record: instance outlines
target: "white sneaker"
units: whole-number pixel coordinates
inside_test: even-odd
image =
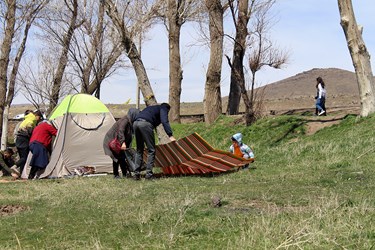
[[[320,116],[322,115],[327,111],[323,110],[317,115]]]

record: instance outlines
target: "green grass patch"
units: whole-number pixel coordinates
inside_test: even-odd
[[[375,117],[360,119],[348,115],[340,124],[325,128],[312,135],[305,135],[307,120],[302,116],[282,116],[260,120],[250,127],[244,126],[237,118],[221,116],[214,125],[208,126],[203,123],[189,124],[172,124],[176,139],[196,132],[216,148],[227,150],[231,143],[230,136],[240,131],[244,136],[244,142],[254,148],[256,161],[249,170],[209,177],[191,177],[163,178],[149,182],[143,180],[138,182],[127,179],[116,180],[111,177],[80,178],[1,183],[0,204],[1,212],[0,249],[295,249],[374,249],[375,239],[375,169],[374,131]],[[214,196],[220,197],[222,206],[217,208],[210,205]],[[15,208],[14,212],[4,211],[10,207]]]

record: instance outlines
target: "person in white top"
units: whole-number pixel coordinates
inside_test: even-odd
[[[325,84],[322,78],[320,77],[319,77],[315,80],[317,80],[316,89],[317,89],[316,104],[317,114],[318,116],[325,115],[326,115],[326,106],[325,108],[326,93]]]

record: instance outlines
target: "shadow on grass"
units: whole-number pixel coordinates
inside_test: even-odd
[[[159,173],[154,174],[154,175],[156,179],[167,178],[177,178],[186,177],[213,178],[225,175],[227,175],[242,171],[253,171],[257,168],[255,167],[251,167],[247,169],[240,169],[242,168],[234,169],[229,171],[223,172],[210,173],[202,174],[177,174],[173,175],[169,174]]]
[[[304,116],[305,117],[298,120],[298,121],[291,125],[291,127],[286,131],[272,143],[271,142],[271,146],[277,146],[279,143],[288,138],[293,137],[293,135],[298,134],[298,129],[307,124],[316,122],[317,123],[334,123],[338,121],[342,121],[353,115],[354,114],[346,114],[346,115],[339,117],[332,117],[332,119],[326,119],[326,117],[323,118],[325,119],[319,119],[317,118],[322,118],[324,117],[313,116],[315,117],[308,118]],[[290,121],[286,121],[285,124],[290,123]]]

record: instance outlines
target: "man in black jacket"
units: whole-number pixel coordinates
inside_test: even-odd
[[[162,124],[165,131],[171,141],[174,141],[173,133],[168,120],[168,114],[170,109],[170,105],[166,103],[159,104],[161,105],[148,106],[138,114],[133,125],[136,141],[137,147],[137,151],[135,159],[135,164],[134,179],[139,181],[143,158],[144,146],[146,143],[147,149],[147,153],[146,174],[145,179],[153,179],[153,168],[155,157],[155,141],[154,130],[158,125]]]

